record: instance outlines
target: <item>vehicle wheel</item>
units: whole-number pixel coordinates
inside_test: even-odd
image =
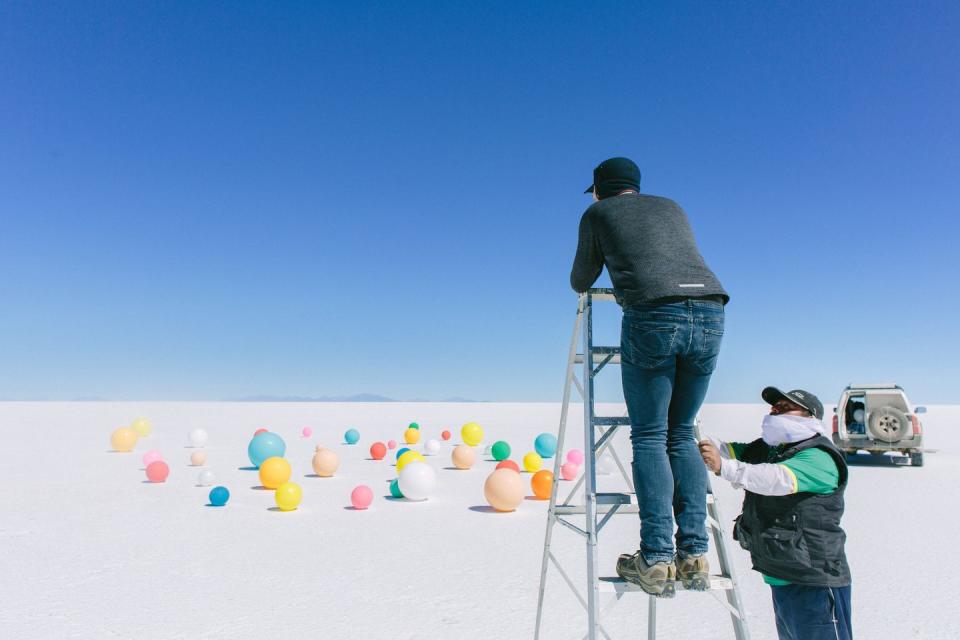
[[[910,452],[911,466],[923,466],[923,452]]]
[[[911,425],[905,413],[893,407],[888,406],[877,409],[871,412],[868,423],[870,433],[878,440],[891,443],[899,441],[907,436]]]

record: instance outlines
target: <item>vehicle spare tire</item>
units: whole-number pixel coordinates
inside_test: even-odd
[[[893,407],[888,406],[873,410],[870,414],[868,422],[868,427],[871,434],[876,439],[891,443],[896,442],[907,437],[910,427],[910,422],[905,413]]]

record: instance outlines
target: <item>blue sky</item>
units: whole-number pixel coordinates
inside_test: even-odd
[[[396,397],[558,401],[575,302],[567,280],[593,166],[606,157],[625,154],[641,165],[643,191],[675,198],[688,212],[707,261],[731,293],[724,347],[708,402],[753,402],[764,384],[809,388],[831,403],[849,381],[899,381],[917,403],[957,403],[960,301],[957,257],[960,149],[960,8],[954,3],[553,3],[294,3],[6,2],[0,13],[0,398],[220,399],[257,394],[320,396],[370,392]],[[616,340],[617,309],[600,321],[600,336]],[[617,398],[614,369],[602,395]]]

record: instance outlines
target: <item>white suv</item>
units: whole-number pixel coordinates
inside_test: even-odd
[[[902,388],[894,384],[851,384],[844,390],[834,411],[832,437],[834,443],[849,455],[863,449],[875,455],[882,455],[892,451],[908,456],[912,466],[923,466],[922,425],[916,414],[926,413],[926,407],[917,407],[912,411],[906,395]],[[893,462],[905,463],[906,459],[894,457]]]

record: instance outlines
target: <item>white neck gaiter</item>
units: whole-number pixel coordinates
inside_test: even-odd
[[[825,434],[822,423],[817,419],[813,417],[785,415],[766,415],[763,420],[762,427],[762,438],[767,445],[774,446],[785,443],[799,442],[815,435]]]

